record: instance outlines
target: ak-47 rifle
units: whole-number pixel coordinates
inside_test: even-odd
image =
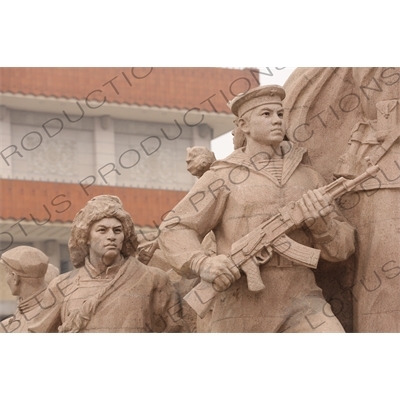
[[[249,290],[256,292],[265,289],[260,274],[259,266],[269,261],[274,252],[296,263],[311,268],[316,268],[319,260],[320,250],[301,245],[285,234],[290,231],[303,225],[305,219],[298,201],[292,202],[280,209],[278,213],[237,241],[232,244],[229,257],[235,266],[246,274]],[[371,164],[364,173],[352,180],[341,178],[319,189],[321,195],[328,194],[332,203],[334,199],[353,190],[358,185],[375,176],[380,170],[379,166]],[[210,282],[202,281],[183,298],[197,313],[202,319],[212,305],[212,300],[218,292]]]

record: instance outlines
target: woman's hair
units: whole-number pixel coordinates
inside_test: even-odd
[[[138,244],[138,240],[134,227],[134,223],[129,213],[124,210],[121,201],[118,197],[109,195],[101,195],[95,197],[88,202],[85,207],[78,212],[73,221],[72,225],[70,238],[68,244],[71,260],[73,264],[76,268],[83,267],[85,260],[89,253],[89,245],[87,244],[91,227],[96,222],[104,218],[116,218],[121,222],[124,234],[124,239],[121,254],[126,257],[135,255]]]
[[[199,146],[195,146],[187,149],[187,162],[188,160],[192,161],[192,166],[193,170],[188,172],[195,176],[201,177],[205,172],[209,170],[211,166],[216,160],[215,154],[211,151],[205,147]]]

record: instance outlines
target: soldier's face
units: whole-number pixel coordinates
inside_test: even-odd
[[[276,145],[281,143],[285,135],[284,112],[283,107],[279,104],[266,104],[254,109],[248,121],[246,121],[242,129],[248,133],[248,139],[252,140],[262,145]]]
[[[114,255],[116,256],[120,254],[124,239],[124,234],[121,222],[115,218],[103,218],[103,219],[94,223],[91,227],[89,235],[88,243],[90,247],[90,254],[98,258],[108,257]]]

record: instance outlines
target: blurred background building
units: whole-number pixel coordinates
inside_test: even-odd
[[[225,103],[236,95],[260,84],[259,69],[195,68],[0,68],[0,254],[16,246],[27,245],[39,248],[49,256],[50,262],[64,273],[72,268],[67,245],[72,221],[77,212],[93,197],[100,194],[112,194],[121,198],[125,208],[132,216],[138,230],[143,236],[157,229],[164,216],[190,189],[195,180],[186,170],[186,147],[203,146],[210,148],[212,140],[233,129],[233,116]],[[16,303],[5,282],[5,271],[0,269],[0,319],[14,312]]]

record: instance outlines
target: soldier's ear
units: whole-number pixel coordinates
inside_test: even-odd
[[[240,117],[237,121],[237,125],[243,132],[247,134],[249,133],[249,129],[248,124],[249,126],[247,119],[241,118]]]
[[[13,273],[13,279],[14,283],[16,286],[19,285],[20,281],[20,277],[14,272]]]

